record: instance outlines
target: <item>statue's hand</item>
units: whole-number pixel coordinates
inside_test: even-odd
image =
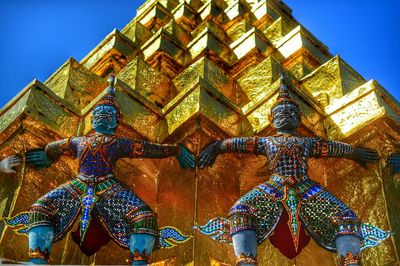
[[[178,160],[179,164],[182,169],[194,169],[196,165],[196,158],[184,145],[180,144],[178,144],[180,151],[179,155],[175,156]]]
[[[8,173],[16,173],[16,170],[13,168],[16,167],[21,164],[21,157],[18,155],[14,155],[3,159],[0,163],[0,168],[1,172]]]
[[[371,149],[362,147],[356,147],[355,150],[355,156],[354,160],[362,166],[362,167],[366,169],[367,167],[367,163],[374,163],[378,162],[379,158],[379,156],[377,152]]]
[[[44,149],[39,149],[37,150],[33,150],[29,151],[26,153],[26,157],[27,163],[39,169],[49,167],[53,162],[52,160],[47,157],[45,152]]]
[[[389,167],[393,167],[393,173],[394,175],[398,173],[400,173],[400,153],[392,153],[389,157],[387,162]]]
[[[217,141],[210,144],[204,148],[199,157],[198,164],[199,168],[211,167],[214,163],[218,154],[218,144],[219,146],[221,142],[219,141]]]

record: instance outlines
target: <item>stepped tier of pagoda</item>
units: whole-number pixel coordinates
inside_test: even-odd
[[[353,209],[361,220],[394,232],[400,232],[400,176],[393,176],[385,164],[385,158],[394,151],[400,151],[400,104],[375,80],[366,80],[339,56],[335,55],[292,16],[292,10],[280,0],[148,0],[138,9],[136,17],[121,30],[114,30],[80,62],[73,58],[69,59],[44,82],[33,80],[0,111],[0,148],[1,158],[43,146],[48,142],[72,136],[91,134],[91,110],[106,92],[107,78],[110,73],[116,73],[116,97],[122,109],[122,119],[117,134],[162,143],[182,143],[196,154],[211,141],[236,136],[266,136],[274,133],[269,116],[278,91],[280,72],[288,71],[294,89],[292,97],[299,102],[303,115],[300,133],[309,136],[318,136],[376,149],[382,157],[381,161],[365,170],[352,161],[344,159],[325,159],[311,161],[310,176],[325,186]],[[232,265],[235,259],[231,245],[218,243],[194,230],[193,225],[206,223],[212,217],[225,216],[235,201],[255,185],[267,180],[269,173],[266,161],[256,156],[226,154],[218,158],[213,168],[193,171],[180,169],[175,158],[159,160],[139,159],[118,161],[116,176],[125,183],[157,212],[160,226],[173,225],[194,238],[174,249],[155,251],[152,260],[157,265]],[[78,162],[71,158],[61,158],[55,165],[42,170],[35,170],[23,163],[16,174],[0,174],[0,216],[8,217],[25,210],[40,196],[75,176]],[[85,257],[69,235],[54,245],[51,260],[55,264],[125,264],[130,252],[111,242],[92,257]],[[266,240],[259,248],[259,265],[337,265],[336,254],[325,251],[312,240],[299,256],[292,260],[285,257]],[[394,265],[400,254],[400,234],[395,234],[376,248],[363,251],[363,262],[367,265]],[[0,257],[18,261],[27,261],[28,239],[15,233],[1,222]]]

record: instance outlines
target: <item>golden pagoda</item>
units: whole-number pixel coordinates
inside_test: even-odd
[[[80,62],[71,57],[43,83],[37,80],[32,81],[0,111],[0,142],[1,158],[43,146],[48,142],[68,137],[91,133],[91,110],[106,92],[107,78],[112,71],[116,74],[116,97],[122,109],[122,121],[117,134],[162,143],[182,143],[197,155],[212,140],[238,136],[266,136],[274,133],[269,118],[269,111],[277,96],[280,73],[284,70],[290,73],[295,92],[293,96],[300,104],[303,113],[301,133],[310,136],[318,136],[376,149],[382,158],[379,163],[364,169],[354,162],[344,159],[313,160],[310,165],[310,176],[325,186],[355,211],[360,220],[397,233],[377,247],[363,251],[364,265],[398,265],[400,254],[400,175],[394,176],[384,163],[391,152],[400,152],[400,104],[375,80],[366,80],[361,76],[339,56],[330,54],[329,49],[299,23],[292,15],[292,10],[283,1],[275,0],[147,0],[137,11],[137,16],[121,30],[114,30]],[[116,176],[126,184],[158,213],[159,226],[172,225],[195,237],[175,248],[156,250],[151,258],[155,265],[233,265],[235,259],[231,245],[218,243],[194,230],[193,225],[206,223],[213,216],[225,216],[235,201],[254,186],[266,180],[269,175],[265,161],[250,155],[227,154],[218,158],[213,168],[204,170],[181,170],[174,159],[152,160],[147,159],[118,161]],[[70,158],[63,158],[49,168],[37,170],[25,165],[25,158],[17,174],[0,173],[0,216],[9,217],[27,209],[40,196],[75,176],[77,162]],[[85,257],[69,235],[54,244],[51,259],[52,264],[125,264],[129,253],[111,242],[92,257]],[[324,250],[311,240],[307,247],[293,260],[286,258],[266,240],[259,248],[258,265],[338,265],[337,255]],[[0,258],[17,261],[26,261],[28,252],[27,237],[18,235],[0,223]]]

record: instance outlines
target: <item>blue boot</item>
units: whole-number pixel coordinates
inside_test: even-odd
[[[29,229],[29,262],[36,264],[48,264],[49,257],[51,252],[54,234],[54,230],[51,226],[44,225],[33,227]]]
[[[131,265],[146,265],[149,263],[150,257],[151,254],[155,243],[155,238],[153,235],[147,234],[131,234],[130,239],[130,248],[131,256],[130,261]]]

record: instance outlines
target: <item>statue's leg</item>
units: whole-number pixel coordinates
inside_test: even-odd
[[[158,233],[157,220],[157,216],[147,204],[138,197],[131,191],[125,187],[117,183],[110,189],[101,195],[95,207],[98,217],[107,230],[114,241],[124,246],[129,246],[130,252],[130,257],[129,262],[133,265],[144,265],[148,264]]]
[[[69,191],[65,188],[71,184],[67,183],[45,194],[32,205],[29,210],[29,226],[30,228],[28,232],[29,238],[29,261],[36,264],[47,264],[51,252],[53,240],[59,237],[59,238],[65,235],[69,225],[73,223],[79,209],[80,203],[79,199],[68,192]]]
[[[131,234],[130,237],[130,251],[132,255],[131,264],[132,265],[147,265],[155,243],[155,236],[150,234]]]
[[[130,261],[132,265],[148,265],[150,258],[155,242],[155,238],[158,232],[157,227],[156,215],[148,206],[143,203],[142,207],[134,213],[135,218],[131,219],[130,244],[130,252],[131,254]]]
[[[309,190],[303,194],[303,201],[300,210],[300,214],[303,222],[310,236],[321,246],[329,250],[336,249],[341,261],[341,265],[360,265],[360,245],[362,237],[362,233],[360,229],[360,223],[357,217],[353,211],[331,193],[311,181],[307,182],[313,184]]]
[[[131,265],[148,265],[152,251],[156,240],[156,236],[158,236],[157,216],[147,204],[130,191],[125,191],[125,198],[130,198],[127,211],[126,218],[130,226],[129,232],[130,258]]]
[[[256,223],[255,218],[250,212],[247,205],[241,205],[239,201],[239,204],[236,203],[231,209],[229,214],[230,226],[231,233],[234,249],[235,254],[237,258],[236,263],[237,266],[244,266],[257,265],[256,257],[257,255],[257,242]],[[236,210],[240,210],[239,212]]]
[[[336,238],[336,244],[337,252],[339,256],[341,261],[341,265],[345,265],[345,266],[349,265],[354,266],[360,265],[361,259],[360,246],[361,248],[361,241],[359,237],[352,235],[344,235]]]
[[[257,247],[259,238],[266,239],[276,223],[277,218],[281,214],[283,206],[275,200],[272,194],[269,194],[273,187],[269,182],[256,187],[237,200],[230,210],[228,216],[230,224],[230,232],[233,242],[235,255],[237,256],[237,265],[257,265]],[[262,221],[263,226],[260,226],[260,220],[256,217],[265,217]],[[279,185],[273,184],[276,188]]]
[[[43,225],[39,226],[33,227],[29,229],[29,262],[36,264],[48,264],[48,262],[52,247],[54,234],[54,231],[52,227],[48,225]]]
[[[243,230],[245,231],[240,231],[232,235],[232,239],[234,248],[234,252],[238,259],[236,265],[245,266],[256,265],[257,247],[257,236],[255,231],[251,230]]]

